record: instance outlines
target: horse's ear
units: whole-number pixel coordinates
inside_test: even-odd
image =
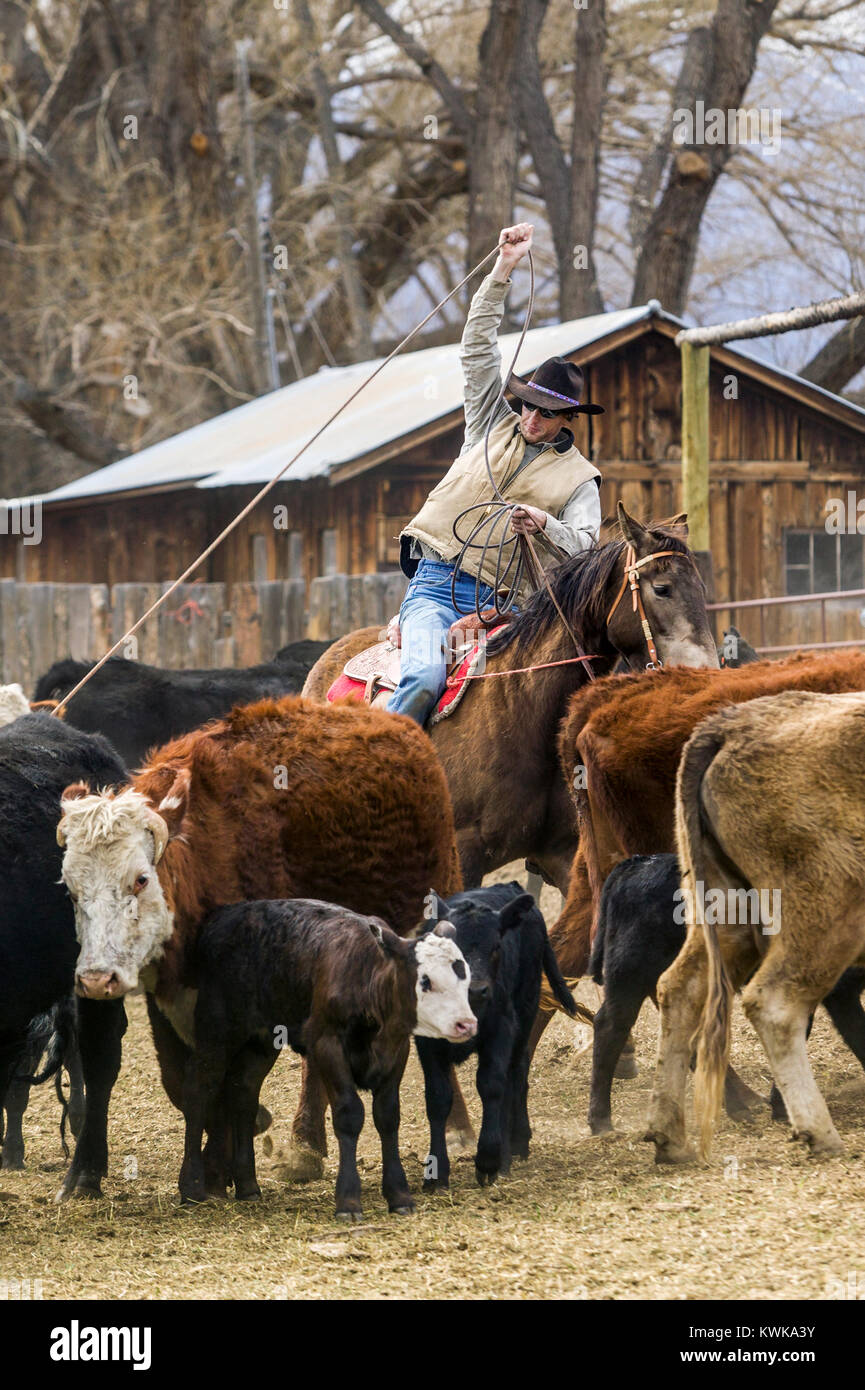
[[[653,545],[650,533],[634,518],[629,515],[620,499],[617,504],[617,515],[623,537],[638,552],[651,550]]]
[[[689,533],[689,529],[687,521],[687,513],[683,512],[663,523],[665,529],[673,532],[679,536],[684,540],[687,540]]]

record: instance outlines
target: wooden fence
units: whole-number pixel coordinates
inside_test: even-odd
[[[130,641],[121,654],[148,664],[172,668],[251,666],[270,659],[282,646],[307,636],[322,639],[335,638],[356,627],[385,624],[398,608],[407,583],[399,572],[354,576],[336,575],[312,581],[307,609],[306,587],[302,579],[238,584],[191,584],[182,586]],[[167,588],[168,584],[130,583],[109,586],[94,584],[25,583],[4,578],[0,582],[0,678],[4,684],[16,681],[31,695],[37,680],[56,660],[69,656],[79,660],[97,660]]]

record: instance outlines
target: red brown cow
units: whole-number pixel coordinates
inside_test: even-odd
[[[183,1074],[192,1037],[195,997],[194,952],[199,924],[212,909],[245,899],[317,897],[384,917],[402,934],[416,925],[431,887],[444,895],[460,887],[452,814],[445,778],[428,738],[411,720],[362,706],[324,706],[292,696],[235,708],[228,716],[163,747],[123,791],[96,793],[81,783],[66,790],[58,837],[65,846],[63,876],[74,902],[80,951],[75,982],[79,993],[90,999],[116,999],[141,983],[145,989],[163,1083],[172,1102],[181,1109]],[[319,1175],[326,1146],[324,1122],[326,1099],[313,1067],[308,1067],[294,1130],[297,1177]],[[63,1186],[67,1193],[82,1180],[72,1166]]]

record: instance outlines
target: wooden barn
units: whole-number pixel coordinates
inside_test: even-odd
[[[710,349],[710,539],[715,599],[726,601],[864,588],[863,536],[826,530],[827,506],[831,499],[865,496],[865,409],[725,345]],[[118,582],[174,579],[370,373],[371,362],[319,372],[41,497],[42,540],[29,546],[10,533],[1,537],[2,574],[24,580]],[[398,562],[397,534],[457,454],[462,442],[462,383],[457,344],[406,353],[395,359],[301,457],[282,481],[201,568],[200,580],[233,582],[392,570]],[[517,369],[526,374],[548,356],[560,353],[583,365],[590,398],[606,406],[606,415],[578,418],[576,443],[602,469],[604,514],[612,517],[619,497],[639,517],[665,517],[681,509],[681,359],[673,339],[683,323],[652,304],[529,331]],[[774,609],[764,640],[819,640],[817,606]],[[832,639],[863,637],[857,604],[833,614]],[[516,334],[500,339],[504,362],[514,353]]]

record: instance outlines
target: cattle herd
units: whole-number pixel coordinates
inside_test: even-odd
[[[765,1049],[774,1078],[772,1113],[819,1154],[842,1146],[808,1062],[807,1039],[815,1010],[823,1002],[846,1044],[865,1067],[865,899],[865,788],[865,657],[850,651],[704,669],[674,668],[603,677],[574,693],[558,737],[558,764],[573,792],[572,825],[579,842],[561,915],[550,929],[521,884],[466,885],[448,777],[429,736],[409,720],[349,701],[326,704],[301,692],[307,673],[328,644],[303,643],[248,671],[165,672],[122,660],[109,661],[66,707],[62,704],[87,667],[60,661],[39,681],[31,704],[18,686],[0,689],[0,833],[6,869],[0,884],[0,1090],[3,1168],[23,1167],[26,1101],[31,1083],[69,1073],[68,1119],[77,1142],[59,1195],[98,1194],[108,1167],[107,1116],[121,1060],[126,994],[144,992],[164,1090],[186,1120],[179,1188],[182,1202],[260,1198],[253,1141],[272,1121],[260,1101],[261,1085],[285,1048],[302,1054],[302,1089],[292,1128],[291,1175],[307,1180],[323,1173],[328,1107],[338,1148],[336,1215],[359,1220],[362,1198],[355,1154],[368,1090],[382,1154],[381,1187],[389,1211],[404,1214],[415,1207],[399,1152],[400,1086],[413,1036],[423,1071],[430,1135],[423,1190],[449,1186],[447,1130],[469,1128],[456,1068],[474,1054],[483,1119],[474,1157],[477,1182],[486,1186],[530,1153],[529,1070],[534,1046],[554,1010],[580,1014],[570,989],[586,973],[605,989],[595,1020],[589,1123],[594,1134],[611,1129],[612,1080],[643,1002],[652,997],[661,1011],[661,1038],[646,1135],[661,1163],[695,1158],[686,1135],[684,1093],[692,1066],[701,1155],[706,1158],[722,1098],[734,1118],[761,1102],[730,1065],[730,1013],[736,991]]]

